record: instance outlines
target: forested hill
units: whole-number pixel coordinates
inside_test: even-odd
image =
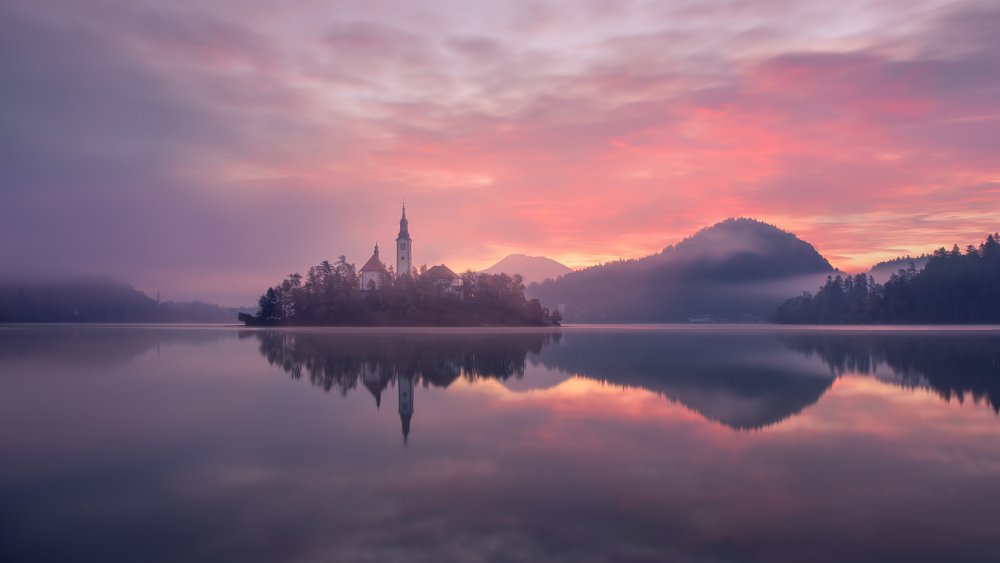
[[[77,279],[54,281],[0,281],[0,322],[23,322],[40,323],[53,322],[118,323],[141,322],[149,323],[172,322],[233,323],[241,310],[198,301],[184,302],[167,301],[162,303],[129,285],[105,279]]]
[[[994,233],[977,247],[970,244],[963,253],[956,244],[949,252],[943,248],[932,253],[922,271],[912,266],[898,271],[883,285],[864,274],[845,277],[830,277],[814,296],[808,293],[788,300],[779,307],[774,315],[776,322],[812,324],[919,323],[1000,323],[1000,235]]]
[[[898,273],[901,270],[907,270],[912,266],[914,270],[919,271],[925,267],[930,257],[926,254],[922,254],[915,257],[907,255],[884,261],[877,263],[871,267],[870,274],[876,281],[881,283],[887,281],[891,275]]]
[[[765,320],[790,291],[798,292],[814,286],[835,270],[811,245],[790,233],[754,219],[740,218],[726,220],[704,229],[660,253],[640,259],[618,261],[570,273],[559,279],[530,286],[528,292],[549,307],[559,307],[567,321],[586,322],[655,322],[684,321],[691,319],[722,321]]]

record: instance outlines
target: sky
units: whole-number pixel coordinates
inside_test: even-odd
[[[545,255],[577,268],[613,259],[646,256],[728,216],[752,216],[798,234],[844,271],[859,271],[884,258],[979,242],[1000,224],[1000,3],[929,0],[711,0],[645,1],[615,0],[479,2],[455,1],[0,0],[0,275],[107,275],[170,298],[246,304],[286,275],[343,254],[360,267],[378,241],[392,264],[401,203],[406,202],[416,264],[446,263],[456,270],[485,268],[509,253]]]

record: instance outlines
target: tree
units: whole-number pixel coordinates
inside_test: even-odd
[[[495,275],[467,272],[462,275],[463,287],[457,292],[441,286],[425,276],[428,268],[424,267],[412,276],[388,277],[380,287],[371,282],[364,292],[360,290],[356,268],[342,256],[334,263],[325,261],[308,269],[305,278],[297,273],[291,274],[278,285],[270,288],[260,297],[258,315],[251,322],[258,324],[320,325],[547,325],[562,317],[552,313],[538,301],[525,299],[523,279],[519,276]]]
[[[979,247],[969,245],[963,253],[956,244],[950,251],[940,248],[932,253],[922,271],[917,271],[911,260],[909,266],[892,275],[883,286],[862,274],[844,279],[831,277],[815,296],[808,294],[790,299],[778,307],[774,315],[775,321],[786,323],[871,323],[875,322],[898,323],[937,323],[1000,322],[1000,246],[995,235],[989,235]]]
[[[279,300],[278,295],[274,288],[268,288],[264,294],[259,298],[259,308],[258,317],[265,321],[273,321],[280,320],[279,309]]]

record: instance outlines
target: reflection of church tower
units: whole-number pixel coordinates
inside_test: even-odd
[[[413,378],[409,376],[399,376],[397,383],[399,412],[402,425],[402,431],[405,445],[407,444],[410,427],[410,423],[414,410],[414,385]]]
[[[412,241],[408,232],[408,221],[405,214],[405,205],[403,205],[402,212],[402,216],[400,220],[400,230],[396,240],[397,248],[397,258],[396,269],[397,275],[407,275],[411,273],[413,267],[412,260]]]

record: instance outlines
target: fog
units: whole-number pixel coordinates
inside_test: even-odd
[[[934,1],[911,6],[886,1],[823,5],[777,13],[766,3],[751,3],[731,18],[725,1],[702,10],[624,2],[570,8],[554,3],[514,2],[488,7],[437,2],[284,6],[210,1],[8,0],[0,5],[0,277],[105,275],[169,299],[200,299],[242,306],[289,273],[344,254],[357,265],[369,258],[374,242],[390,247],[402,201],[410,203],[415,262],[481,270],[507,254],[545,255],[577,268],[621,257],[645,256],[717,219],[746,214],[782,226],[812,243],[837,266],[854,272],[879,259],[977,240],[996,229],[1000,189],[995,177],[997,99],[1000,89],[996,27],[1000,14],[991,3]]]

